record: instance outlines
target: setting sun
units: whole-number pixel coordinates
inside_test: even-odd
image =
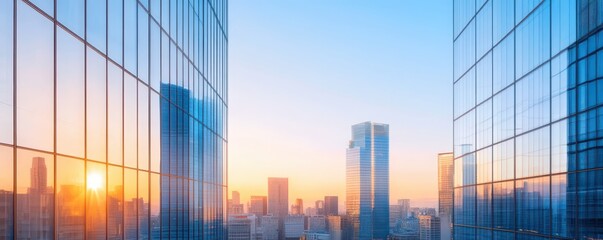
[[[103,179],[101,175],[97,173],[89,173],[87,177],[87,188],[91,190],[97,190],[101,188],[103,184]]]

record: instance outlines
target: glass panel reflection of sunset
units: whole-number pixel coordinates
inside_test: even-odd
[[[603,101],[601,88],[603,80],[603,1],[561,0],[509,1],[499,0],[472,1],[458,0],[455,4],[454,76],[455,114],[454,124],[455,170],[455,184],[454,239],[603,239],[602,167]],[[464,81],[475,77],[478,88],[473,88]],[[477,169],[471,158],[475,153],[477,157]],[[468,175],[476,170],[478,176]],[[462,146],[476,144],[476,148]],[[477,65],[477,73],[471,69]]]
[[[225,239],[226,148],[227,142],[225,120],[227,110],[226,81],[227,44],[226,21],[227,1],[166,1],[80,0],[66,1],[26,0],[0,1],[0,239],[186,239]]]

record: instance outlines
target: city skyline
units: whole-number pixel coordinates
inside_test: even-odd
[[[260,240],[401,240],[504,239],[535,240],[603,239],[603,0],[331,0],[69,0],[0,0],[0,239],[207,239]]]
[[[312,203],[328,195],[338,195],[341,207],[345,200],[345,151],[349,135],[349,126],[364,121],[386,122],[390,124],[391,137],[390,172],[390,202],[395,203],[398,198],[412,198],[418,206],[437,207],[437,161],[433,158],[440,152],[452,151],[452,97],[450,80],[452,75],[452,46],[451,37],[452,1],[443,0],[415,1],[309,1],[230,1],[230,59],[229,152],[229,188],[240,190],[242,199],[249,199],[250,195],[266,195],[265,181],[267,177],[289,177],[290,198],[303,198],[304,203]]]

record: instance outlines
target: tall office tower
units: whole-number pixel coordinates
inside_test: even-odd
[[[291,215],[303,215],[304,213],[303,204],[303,200],[299,198],[298,199],[297,198],[292,206],[291,204]]]
[[[390,205],[389,210],[389,220],[390,232],[396,232],[397,228],[402,219],[401,214],[401,207],[398,205]]]
[[[235,204],[240,204],[240,193],[237,191],[232,191],[232,203]]]
[[[324,215],[329,216],[334,216],[339,214],[338,211],[339,211],[338,206],[338,196],[325,196],[324,199]]]
[[[319,200],[315,201],[315,206],[317,215],[325,215],[324,206],[324,201],[322,200]]]
[[[350,233],[347,235],[354,239],[386,239],[389,232],[389,125],[369,122],[352,125],[352,139],[347,150],[346,189],[346,211],[350,221]]]
[[[288,178],[268,178],[268,213],[281,218],[284,218],[284,216],[288,215]]]
[[[443,240],[451,240],[452,229],[451,225],[452,219],[453,198],[454,162],[453,153],[439,153],[438,156],[438,187],[439,201],[438,210],[441,224],[440,237]]]
[[[264,216],[267,214],[267,197],[265,196],[251,196],[250,203],[248,209],[249,214],[254,214],[259,217]]]
[[[398,206],[400,206],[401,210],[401,217],[405,218],[408,217],[408,216],[410,212],[410,199],[398,199],[397,204],[398,202]]]
[[[552,0],[534,1],[454,1],[454,77],[454,190],[453,231],[454,239],[598,239],[603,238],[603,202],[599,196],[603,189],[599,179],[603,178],[603,158],[598,154],[601,143],[603,114],[600,88],[603,64],[602,60],[603,34],[600,30],[603,23],[603,3],[599,1]]]
[[[341,240],[342,238],[342,217],[340,216],[334,215],[331,215],[327,216],[327,230],[331,236],[331,240]]]
[[[225,218],[227,182],[227,95],[228,1],[146,1],[112,0],[36,1],[0,1],[0,167],[0,204],[9,208],[0,210],[0,239],[137,239],[161,238],[198,239],[225,239],[227,223]]]
[[[284,236],[286,240],[299,240],[302,235],[303,235],[304,231],[304,216],[300,215],[289,215],[285,217],[284,224]]]
[[[228,214],[235,214],[233,215],[243,214],[244,212],[244,204],[232,204],[229,200],[228,210]]]
[[[440,218],[432,215],[420,215],[419,218],[419,239],[422,240],[440,240]]]
[[[244,204],[240,203],[240,195],[238,191],[232,191],[232,199],[229,199],[228,202],[228,213],[231,214],[236,215],[243,214],[244,212]]]
[[[390,231],[400,230],[401,223],[409,216],[410,210],[410,199],[398,199],[397,204],[395,205],[390,205]]]
[[[270,214],[277,217],[279,221],[279,226],[278,230],[279,235],[279,239],[284,239],[284,220],[288,213],[288,178],[268,178],[268,214]]]

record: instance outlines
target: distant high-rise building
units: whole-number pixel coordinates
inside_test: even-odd
[[[284,239],[284,219],[288,214],[289,203],[288,200],[288,178],[268,178],[268,214],[278,217],[279,221],[279,239]]]
[[[338,202],[338,196],[325,196],[324,199],[324,215],[328,216],[332,216],[339,215]]]
[[[284,235],[286,240],[299,240],[302,235],[304,232],[304,216],[302,215],[289,215],[285,217],[284,224]]]
[[[29,189],[29,193],[44,193],[48,191],[47,186],[48,188],[47,181],[47,168],[45,163],[45,159],[41,157],[35,157],[32,159],[32,163],[30,171],[30,183],[31,185]]]
[[[254,214],[259,217],[267,215],[267,197],[265,196],[251,196],[250,203],[248,209],[249,214]]]
[[[318,215],[314,216],[309,216],[307,217],[308,221],[308,226],[307,230],[311,232],[326,232],[327,230],[327,221],[325,216],[323,215]]]
[[[236,205],[236,204],[240,204],[240,193],[237,191],[232,191],[232,203]]]
[[[288,178],[268,178],[268,213],[278,217],[283,218],[288,215],[288,207],[289,203],[288,200]]]
[[[431,215],[420,215],[419,218],[419,234],[420,240],[440,240],[440,221],[438,217]]]
[[[47,160],[42,157],[33,157],[31,161],[31,167],[29,168],[30,178],[29,185],[26,192],[17,192],[17,202],[16,217],[17,235],[16,239],[20,239],[19,235],[29,239],[52,239],[54,227],[52,223],[54,218],[53,205],[53,185],[47,185],[52,182],[52,178],[48,179],[48,175]],[[78,225],[70,224],[67,229],[62,229],[57,233],[60,235],[65,232],[67,232],[76,237],[83,236],[84,226]],[[74,220],[84,221],[83,215],[70,214]],[[74,195],[73,191],[67,191],[66,187],[65,195]],[[82,196],[83,186],[77,195]],[[66,221],[65,217],[61,216],[60,221]],[[52,170],[50,175],[52,177]],[[74,189],[75,187],[69,188]],[[77,199],[72,200],[77,201]]]
[[[389,125],[369,122],[352,125],[352,139],[347,150],[346,189],[346,211],[350,221],[349,236],[354,239],[386,239],[389,232]]]
[[[322,200],[317,200],[315,203],[316,214],[319,215],[325,215],[324,206],[324,201]]]
[[[265,240],[279,240],[279,234],[280,236],[279,229],[279,222],[280,222],[278,217],[270,215],[266,216],[262,216],[260,219],[260,223],[262,231],[262,239]]]
[[[258,225],[258,221],[255,215],[242,214],[238,215],[230,215],[228,222],[228,240],[257,240],[261,239],[261,230]]]
[[[441,223],[441,234],[440,238],[443,240],[451,240],[452,228],[451,224],[452,220],[453,196],[454,166],[454,162],[453,153],[439,153],[438,156],[438,180],[439,208],[438,210]]]
[[[13,231],[12,226],[8,223],[12,222],[13,216],[13,192],[0,189],[0,239],[12,239],[12,233]]]
[[[312,207],[307,207],[305,213],[306,216],[313,216],[317,215],[316,209]]]
[[[241,204],[240,201],[240,195],[238,191],[232,191],[232,198],[228,200],[228,213],[232,215],[239,215],[244,213],[244,204]]]
[[[405,218],[409,216],[410,210],[410,199],[398,199],[398,206],[400,206],[400,216],[401,218]]]
[[[228,213],[231,214],[236,215],[245,213],[244,212],[244,205],[242,204],[233,204],[229,201],[228,209]]]
[[[390,231],[392,232],[396,232],[397,228],[397,224],[398,226],[400,224],[402,219],[401,214],[401,207],[398,205],[390,205],[389,211],[389,215],[390,221],[389,220]]]
[[[330,215],[328,216],[327,217],[327,230],[331,236],[331,240],[342,240],[342,217],[340,216],[334,215]]]
[[[304,211],[303,206],[303,200],[299,198],[298,198],[291,207],[291,215],[303,215]]]
[[[390,205],[390,231],[392,232],[396,232],[400,230],[401,224],[409,215],[410,211],[410,199],[399,199],[396,205]]]

